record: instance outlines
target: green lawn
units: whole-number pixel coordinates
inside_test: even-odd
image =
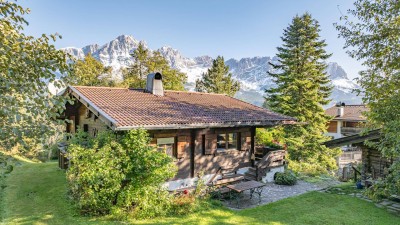
[[[199,213],[192,214],[187,216],[141,221],[129,221],[135,224],[252,224],[372,224],[400,224],[400,217],[390,214],[386,210],[375,207],[374,204],[352,197],[341,195],[312,192],[300,196],[287,199],[256,208],[239,211],[233,211],[222,207],[218,207]],[[64,171],[58,169],[55,162],[49,163],[25,163],[14,170],[11,176],[4,181],[7,186],[0,195],[0,213],[4,224],[122,224],[117,222],[110,221],[105,218],[90,218],[80,216],[74,208],[66,194],[66,183]]]

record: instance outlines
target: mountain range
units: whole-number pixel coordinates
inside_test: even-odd
[[[188,78],[185,86],[188,91],[194,90],[194,84],[196,79],[200,78],[203,73],[212,65],[213,58],[208,55],[191,58],[183,56],[179,51],[169,46],[165,46],[155,50],[149,49],[145,41],[140,41],[129,35],[122,35],[103,45],[93,44],[81,48],[73,47],[62,48],[64,51],[70,54],[76,59],[80,60],[84,59],[85,55],[90,54],[105,65],[113,67],[113,79],[119,80],[122,79],[121,69],[130,66],[134,60],[130,54],[138,47],[140,42],[151,51],[159,51],[166,59],[169,63],[171,67],[187,74]],[[235,59],[229,59],[225,62],[229,67],[233,78],[237,80],[241,83],[241,89],[234,97],[261,106],[264,101],[264,90],[269,88],[275,85],[272,77],[267,74],[272,68],[268,62],[277,63],[277,57],[262,56],[258,57]],[[341,66],[334,62],[328,62],[327,72],[330,78],[334,87],[331,97],[332,103],[339,102],[344,102],[347,104],[360,104],[362,99],[351,91],[360,87],[357,84],[348,78],[347,74]]]

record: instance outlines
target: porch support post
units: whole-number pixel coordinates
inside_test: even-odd
[[[251,166],[254,167],[255,161],[252,156],[253,156],[254,153],[255,155],[255,141],[256,127],[251,127],[251,143],[250,152],[251,162]]]
[[[192,129],[191,131],[190,142],[190,177],[193,178],[194,176],[195,156],[195,140],[196,130]]]

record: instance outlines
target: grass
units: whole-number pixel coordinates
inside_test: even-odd
[[[374,204],[350,196],[315,192],[311,192],[303,195],[286,199],[266,205],[250,209],[235,211],[219,206],[198,213],[194,213],[186,216],[137,221],[128,221],[133,224],[218,224],[271,224],[275,225],[282,224],[394,224],[400,224],[400,218],[374,206]],[[80,216],[68,198],[64,171],[57,169],[56,162],[46,163],[25,163],[21,166],[16,168],[5,182],[7,186],[4,190],[0,204],[3,208],[2,217],[4,224],[122,224],[121,222],[113,221],[106,217],[99,217],[93,218]]]

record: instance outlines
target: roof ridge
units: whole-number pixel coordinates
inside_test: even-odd
[[[225,96],[229,96],[225,94],[211,93],[204,92],[190,91],[186,91],[170,90],[164,90],[164,92],[172,92],[183,93],[198,94],[212,95]]]
[[[100,89],[117,89],[130,90],[130,88],[117,87],[113,87],[97,86],[92,86],[76,85],[77,86],[72,85],[70,86],[75,88],[77,87],[90,88],[97,89],[95,88]]]

